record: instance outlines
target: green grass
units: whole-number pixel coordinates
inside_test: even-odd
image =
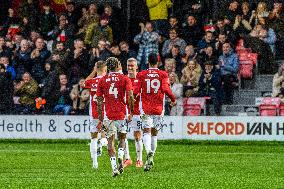
[[[141,169],[137,169],[133,166],[125,170],[124,174],[116,178],[111,178],[111,169],[109,159],[104,148],[102,157],[99,158],[99,170],[92,170],[88,142],[76,140],[68,141],[30,140],[0,140],[0,188],[93,188],[129,188],[133,189],[140,188],[146,189],[147,188],[284,188],[284,143],[278,142],[213,142],[171,141],[159,142],[158,149],[155,158],[155,166],[151,171],[146,173]],[[131,145],[132,158],[135,159],[134,152],[134,145]]]

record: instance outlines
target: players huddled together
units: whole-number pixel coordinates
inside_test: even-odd
[[[97,61],[91,74],[86,78],[85,85],[90,91],[90,114],[91,134],[90,151],[94,169],[98,169],[98,158],[101,154],[101,150],[102,146],[107,145],[108,152],[110,159],[112,170],[112,176],[115,177],[124,172],[124,168],[133,164],[130,156],[127,138],[127,132],[130,127],[134,132],[135,145],[137,159],[136,160],[136,167],[141,169],[144,165],[144,171],[150,171],[154,165],[154,157],[157,146],[157,136],[158,132],[161,128],[163,119],[165,95],[169,97],[171,101],[171,106],[176,106],[176,99],[170,88],[168,73],[158,69],[158,58],[156,54],[150,54],[148,58],[149,69],[138,72],[137,60],[134,57],[127,60],[128,75],[123,75],[121,64],[117,58],[111,57],[104,61]],[[142,157],[143,143],[146,151],[146,160],[143,165]],[[115,144],[116,137],[118,140],[118,149],[116,155]]]

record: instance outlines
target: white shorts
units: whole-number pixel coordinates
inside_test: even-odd
[[[131,122],[128,123],[128,127],[132,128],[134,132],[135,131],[142,131],[142,122],[140,116],[141,115],[134,115]]]
[[[162,128],[163,122],[163,116],[161,115],[147,115],[145,114],[141,116],[143,130],[145,128],[155,128],[156,130],[160,130]]]
[[[104,120],[103,124],[103,128],[106,133],[106,137],[108,138],[118,133],[125,133],[126,135],[127,131],[127,125],[125,120]]]
[[[97,127],[99,120],[97,119],[90,118],[90,132],[92,133],[99,132],[97,128]]]

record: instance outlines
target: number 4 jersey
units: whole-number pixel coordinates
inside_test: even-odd
[[[132,88],[131,80],[126,76],[120,73],[114,72],[110,72],[109,74],[105,76],[99,81],[97,91],[97,96],[104,97],[105,101],[105,107],[106,115],[109,120],[125,120],[126,116],[126,95]]]
[[[175,101],[175,97],[171,90],[169,86],[169,80],[167,72],[160,70],[156,68],[148,68],[150,69],[139,72],[137,76],[138,82],[137,88],[136,86],[134,94],[136,94],[141,93],[142,109],[145,114],[150,115],[159,115],[163,114],[164,104],[164,100],[165,94],[170,98],[173,103]]]

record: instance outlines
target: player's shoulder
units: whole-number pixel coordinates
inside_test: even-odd
[[[144,76],[148,74],[148,70],[143,70],[137,73],[137,78]]]
[[[162,70],[159,69],[158,71],[160,75],[164,76],[168,76],[168,73],[166,71]]]

